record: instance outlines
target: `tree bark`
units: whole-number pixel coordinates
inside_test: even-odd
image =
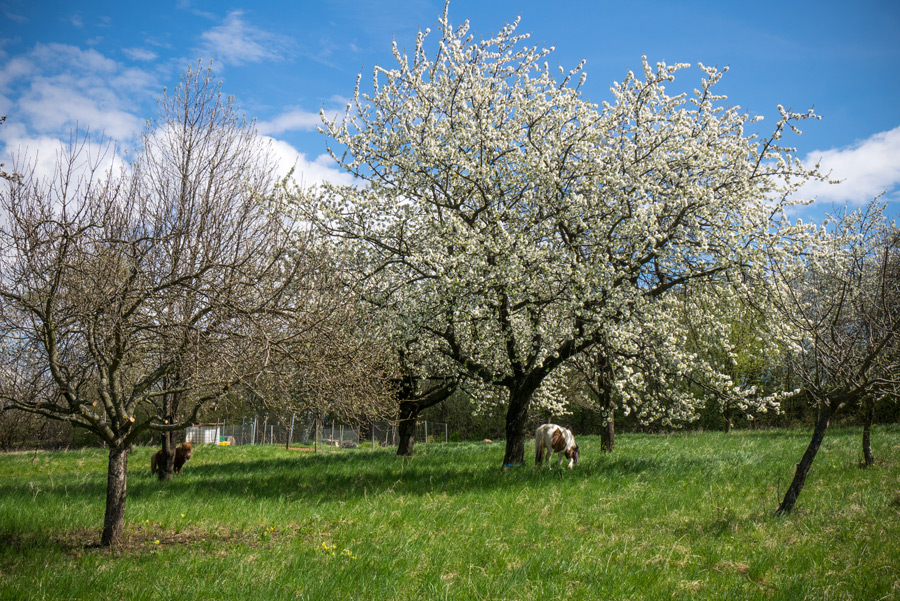
[[[171,481],[174,473],[174,464],[176,444],[176,432],[163,432],[162,437],[162,453],[158,468],[158,481]],[[180,399],[180,393],[171,390],[163,395],[162,410],[165,423],[172,424],[176,422]],[[166,387],[170,389],[177,386],[183,382],[180,369],[176,369],[175,374],[166,377],[164,381]]]
[[[800,462],[796,465],[795,475],[780,505],[774,514],[780,516],[791,512],[804,485],[807,476],[811,468],[814,459],[820,447],[830,423],[831,411],[829,406],[822,406],[814,429],[812,438]]]
[[[112,447],[109,451],[106,506],[104,520],[104,526],[101,538],[101,546],[108,547],[114,547],[121,543],[123,538],[126,501],[127,475],[127,461],[129,449],[125,447]]]
[[[601,430],[601,450],[604,452],[613,452],[614,448],[615,436],[614,411],[613,407],[608,407],[607,412],[604,416],[606,419],[606,423]]]
[[[869,467],[875,464],[875,460],[871,445],[871,431],[874,420],[875,406],[874,400],[868,399],[863,403],[864,419],[864,423],[862,439],[862,447],[864,458],[864,467]]]
[[[174,471],[174,464],[176,444],[176,432],[164,432],[162,435],[162,453],[160,461],[158,465],[158,479],[161,481],[171,481]]]
[[[419,406],[417,402],[413,401],[401,401],[399,410],[400,412],[398,427],[398,438],[399,440],[397,454],[399,456],[412,456],[414,449],[416,428],[419,411]]]
[[[612,393],[613,372],[611,363],[607,354],[601,354],[597,361],[598,368],[597,387],[601,416],[606,420],[601,432],[601,451],[606,452],[613,452],[615,439],[615,428],[614,415],[616,407]]]
[[[525,427],[532,394],[534,388],[515,387],[510,389],[510,397],[506,420],[506,448],[502,467],[510,467],[524,464],[524,453]]]
[[[449,398],[457,388],[457,383],[455,379],[446,379],[439,385],[420,395],[416,392],[416,379],[410,376],[406,376],[400,382],[398,393],[399,402],[398,447],[397,456],[412,456],[415,442],[415,432],[419,413],[424,410],[440,403]]]

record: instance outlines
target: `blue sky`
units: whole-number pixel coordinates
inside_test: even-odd
[[[375,64],[391,66],[391,40],[411,50],[418,29],[435,28],[444,0],[239,2],[182,0],[156,3],[19,0],[0,0],[0,113],[9,117],[0,130],[0,160],[9,164],[11,155],[24,152],[46,165],[75,126],[118,140],[120,150],[136,146],[146,119],[155,117],[155,102],[165,86],[174,87],[180,73],[200,59],[211,60],[227,94],[233,94],[246,115],[257,120],[260,133],[271,138],[283,162],[296,162],[305,184],[345,178],[325,154],[325,138],[316,132],[319,109],[338,110],[345,104],[361,71],[365,85]],[[453,0],[449,7],[452,22],[470,21],[475,36],[488,36],[516,17],[521,17],[519,32],[531,32],[534,44],[557,47],[551,59],[568,68],[585,58],[588,78],[584,94],[595,103],[609,99],[609,84],[640,67],[642,54],[655,61],[701,63],[731,67],[721,87],[731,103],[766,118],[759,126],[762,134],[776,121],[778,103],[801,112],[813,107],[823,120],[805,123],[803,136],[790,140],[802,158],[821,161],[843,184],[808,188],[807,193],[818,200],[800,216],[816,219],[835,205],[864,203],[885,190],[891,215],[900,208],[900,3],[895,0],[741,2],[715,1],[527,1]],[[683,84],[692,87],[700,80],[698,69],[680,73]]]

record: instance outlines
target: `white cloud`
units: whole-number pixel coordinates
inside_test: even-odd
[[[158,56],[155,52],[142,48],[123,48],[124,54],[133,60],[140,61],[154,61]]]
[[[294,168],[293,178],[304,188],[327,182],[340,185],[351,185],[354,180],[349,174],[340,169],[331,157],[326,154],[320,155],[311,161],[302,153],[286,142],[263,135],[262,139],[268,142],[277,163],[277,172],[280,177],[286,176],[290,169]]]
[[[315,113],[299,109],[295,109],[282,114],[269,121],[257,122],[257,129],[261,134],[268,135],[278,134],[290,131],[314,131],[321,123],[321,119],[319,113]]]
[[[17,56],[6,61],[4,65],[0,68],[0,90],[5,91],[14,83],[28,76],[35,68],[33,61],[23,57]]]
[[[815,198],[816,202],[841,205],[846,204],[855,205],[864,204],[882,193],[887,192],[885,200],[897,200],[898,192],[897,188],[900,184],[900,127],[891,130],[878,133],[867,139],[846,147],[822,151],[814,151],[808,154],[804,163],[809,166],[819,162],[823,173],[830,173],[830,179],[841,180],[840,184],[830,184],[822,182],[812,182],[800,189],[800,196],[806,198]]]
[[[217,20],[217,17],[212,13],[198,9],[192,6],[190,0],[176,0],[176,9],[187,11],[197,16],[211,20]]]
[[[151,101],[159,87],[153,75],[138,68],[126,67],[94,50],[59,44],[38,44],[29,53],[15,57],[0,67],[0,94],[15,99],[5,110],[13,120],[27,127],[30,138],[38,139],[45,134],[65,140],[73,129],[89,130],[95,134],[102,133],[118,141],[129,144],[136,140],[142,129],[144,121],[139,115],[143,104]],[[4,139],[8,133],[0,132]]]
[[[12,12],[8,6],[4,5],[2,9],[3,14],[10,20],[19,24],[23,24],[29,21],[25,16],[14,12]]]
[[[74,139],[81,150],[72,172],[76,179],[90,176],[92,166],[99,170],[94,174],[103,177],[112,167],[115,171],[128,165],[120,151],[135,146],[144,127],[144,117],[161,86],[152,73],[116,62],[93,50],[60,44],[38,44],[30,51],[0,64],[0,111],[9,118],[0,129],[0,160],[8,171],[15,169],[45,179],[58,174],[58,162]]]
[[[106,74],[113,73],[118,69],[118,65],[115,61],[92,49],[84,50],[75,46],[59,43],[52,43],[48,44],[37,44],[29,55],[43,71],[70,72],[92,74],[101,76]]]
[[[29,90],[20,99],[20,112],[40,131],[62,131],[75,128],[86,129],[103,134],[117,140],[130,140],[136,138],[143,126],[143,119],[121,107],[120,100],[113,90],[104,87],[90,86],[81,87],[73,78],[64,75],[35,82]]]
[[[281,60],[291,46],[291,42],[288,38],[267,32],[247,23],[243,18],[243,11],[237,10],[229,13],[222,25],[212,28],[201,35],[204,43],[201,49],[206,55],[229,64],[237,65],[261,62],[267,60]]]
[[[260,134],[269,135],[276,135],[293,131],[314,131],[323,124],[319,112],[312,112],[297,108],[293,108],[267,121],[261,121],[257,123],[257,129]],[[336,96],[331,99],[333,103],[338,105],[343,104],[341,108],[330,108],[325,110],[325,116],[328,121],[342,121],[345,114],[346,106],[348,102],[345,98]]]

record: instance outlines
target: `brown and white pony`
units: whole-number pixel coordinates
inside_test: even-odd
[[[546,451],[546,459],[549,463],[553,452],[559,453],[558,468],[561,464],[563,455],[569,460],[568,469],[572,469],[578,463],[579,455],[579,447],[575,442],[573,433],[569,429],[553,424],[544,424],[537,428],[535,435],[536,453],[536,465],[540,465],[544,459],[544,455]]]

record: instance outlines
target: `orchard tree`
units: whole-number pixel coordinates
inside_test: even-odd
[[[790,329],[790,366],[801,382],[803,393],[818,412],[811,440],[795,470],[795,475],[777,511],[778,515],[788,513],[793,509],[832,419],[839,413],[897,395],[900,389],[900,239],[896,226],[885,219],[882,207],[873,202],[863,209],[843,213],[822,228],[820,242],[800,261],[779,264],[785,288],[776,290],[782,311],[779,322]],[[870,441],[871,422],[863,431],[863,452],[866,466],[874,462]]]
[[[723,418],[725,431],[730,431],[738,415],[752,421],[757,414],[780,410],[780,400],[797,392],[784,390],[776,375],[782,358],[786,329],[777,325],[777,308],[770,303],[763,284],[757,282],[744,288],[744,294],[738,295],[728,288],[712,285],[708,282],[698,282],[685,288],[677,298],[677,321],[685,333],[684,342],[693,357],[691,370],[686,376],[686,383],[705,407],[716,407]]]
[[[112,546],[122,541],[125,514],[127,457],[134,441],[145,431],[172,432],[185,429],[206,408],[213,407],[234,385],[253,376],[245,367],[245,357],[264,357],[276,342],[267,323],[272,316],[291,319],[283,291],[297,278],[302,262],[287,262],[289,222],[262,202],[276,184],[266,153],[250,125],[239,116],[230,99],[224,98],[208,70],[189,70],[177,88],[160,100],[160,119],[149,124],[142,150],[122,171],[97,169],[104,157],[88,153],[93,147],[83,139],[62,154],[54,176],[46,180],[26,168],[8,181],[0,200],[5,219],[0,230],[0,328],[6,340],[0,356],[0,400],[6,404],[90,431],[109,448],[107,495],[101,545]]]
[[[303,261],[316,268],[304,270],[304,277],[295,281],[285,292],[286,305],[304,308],[303,312],[287,323],[279,336],[280,341],[269,358],[259,358],[258,377],[243,383],[260,406],[277,415],[302,414],[317,420],[325,414],[344,423],[361,424],[394,415],[397,409],[395,376],[388,339],[352,285],[352,276],[338,253],[325,241],[317,239],[314,232],[304,228],[294,239],[291,261]]]
[[[754,286],[733,286],[725,282],[696,280],[679,287],[677,292],[657,299],[627,321],[609,322],[609,329],[597,344],[570,361],[577,377],[572,392],[596,406],[604,418],[604,428],[601,433],[601,449],[611,451],[614,446],[614,412],[619,409],[646,425],[654,424],[675,427],[697,420],[700,410],[711,402],[719,404],[730,418],[740,414],[752,420],[755,414],[778,409],[783,393],[762,390],[759,374],[778,351],[781,331],[770,327],[762,318],[769,315],[763,303],[764,296],[753,292]],[[752,292],[755,298],[742,297]]]
[[[687,65],[648,64],[612,86],[612,102],[595,105],[582,96],[583,65],[557,76],[547,64],[551,50],[529,46],[514,21],[491,38],[475,40],[466,23],[454,29],[445,10],[434,44],[427,29],[419,34],[411,57],[394,45],[395,66],[374,69],[371,90],[364,92],[359,81],[346,115],[324,124],[336,160],[365,186],[327,189],[317,215],[323,228],[365,246],[369,273],[389,273],[380,292],[432,351],[453,362],[470,377],[506,390],[506,465],[524,462],[524,428],[533,393],[563,363],[601,341],[615,323],[624,323],[690,281],[716,278],[741,287],[740,271],[753,268],[786,231],[780,220],[787,197],[811,175],[778,140],[797,121],[813,115],[783,111],[771,137],[762,140],[746,133],[757,120],[728,105],[715,89],[724,72],[702,65],[700,87],[689,94],[668,95],[667,88]]]
[[[613,353],[605,341],[601,340],[587,351],[571,359],[573,383],[570,387],[569,392],[573,400],[578,400],[598,411],[602,419],[601,440],[601,450],[605,452],[613,452],[615,447],[615,414],[621,403],[616,396],[613,384],[615,377]]]

